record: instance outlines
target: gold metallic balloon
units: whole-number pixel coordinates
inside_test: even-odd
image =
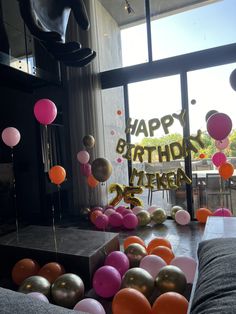
[[[91,135],[86,135],[85,137],[84,135],[83,142],[83,143],[86,148],[93,148],[95,144],[95,140],[93,136]]]
[[[92,163],[92,173],[95,179],[100,182],[104,182],[108,180],[111,175],[112,171],[112,166],[109,160],[108,160],[104,158],[96,158]]]
[[[157,224],[161,224],[167,219],[167,215],[164,209],[160,208],[158,208],[154,210],[151,215],[152,220]]]
[[[122,279],[122,283],[121,287],[124,288],[132,288],[137,290],[144,294],[146,297],[150,297],[152,295],[154,288],[154,280],[152,276],[145,270],[141,268],[137,267],[128,270],[125,274]]]
[[[141,210],[138,214],[137,212],[138,223],[139,226],[145,226],[150,223],[151,219],[150,213],[145,210]]]
[[[43,294],[47,297],[49,297],[50,293],[50,282],[45,278],[41,276],[31,276],[27,278],[26,278],[20,286],[18,290],[18,291],[22,293],[27,294],[31,292],[38,292]]]
[[[175,219],[175,215],[179,210],[183,210],[184,209],[180,206],[173,206],[171,209],[171,215],[172,219]]]
[[[81,208],[79,214],[82,219],[88,220],[89,218],[89,216],[91,212],[90,208]]]
[[[147,252],[145,248],[141,245],[137,243],[132,243],[134,244],[130,244],[125,250],[125,253],[127,256],[130,262],[130,267],[138,267],[142,258],[146,256],[147,254]]]
[[[167,265],[162,268],[158,274],[155,280],[155,284],[162,294],[163,293],[171,291],[176,292],[181,294],[185,291],[187,283],[185,275],[181,269],[175,266],[171,265]]]
[[[58,305],[68,308],[73,308],[77,302],[83,298],[84,294],[84,284],[80,277],[75,274],[69,273],[67,273],[57,278],[55,282],[52,284],[51,291],[52,298],[54,302]]]

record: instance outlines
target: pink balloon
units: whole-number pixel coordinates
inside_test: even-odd
[[[10,147],[12,147],[16,146],[19,142],[21,138],[20,132],[16,128],[12,127],[8,127],[4,129],[2,133],[2,139],[5,144]]]
[[[43,294],[39,292],[31,292],[26,295],[42,301],[48,303],[49,303],[49,301],[47,297]]]
[[[135,215],[141,211],[142,209],[143,211],[143,208],[139,206],[137,206],[132,209],[132,210]]]
[[[93,289],[95,290],[96,294],[104,298],[109,298],[114,296],[119,290],[121,286],[121,278],[120,274],[117,269],[113,268],[115,267],[110,266],[106,265],[108,266],[103,266],[96,271],[93,278]]]
[[[109,208],[105,210],[104,213],[105,215],[109,216],[114,213],[115,213],[115,210],[111,208]]]
[[[90,176],[92,172],[91,171],[91,165],[88,163],[84,164],[80,164],[80,168],[82,175],[86,176],[86,177]]]
[[[113,251],[115,252],[111,252],[106,258],[105,261],[105,265],[107,265],[112,266],[118,270],[121,276],[122,277],[130,267],[130,263],[128,258],[126,254],[120,251]]]
[[[146,210],[151,214],[157,209],[158,209],[158,207],[154,205],[150,207]]]
[[[226,138],[230,133],[232,128],[232,122],[231,118],[227,115],[226,114],[218,112],[212,115],[211,115],[207,121],[207,130],[209,134],[213,139],[218,140],[222,140]]]
[[[98,206],[97,206],[95,207],[94,207],[90,209],[91,211],[92,212],[96,210],[98,210],[102,212],[103,212],[103,208]]]
[[[229,209],[225,208],[219,208],[217,209],[213,212],[213,216],[224,217],[232,217],[232,213]]]
[[[220,152],[216,152],[212,157],[212,161],[215,166],[218,167],[224,163],[225,163],[227,159],[224,153]]]
[[[123,225],[123,216],[120,214],[116,212],[112,213],[109,217],[109,224],[113,227],[119,227]]]
[[[216,148],[220,150],[223,150],[229,146],[229,141],[228,137],[222,140],[216,140],[215,143]]]
[[[57,115],[57,108],[56,106],[51,100],[47,99],[41,99],[37,101],[34,106],[34,114],[39,123],[43,124],[44,125],[48,125],[52,123],[55,119]]]
[[[100,230],[105,230],[108,225],[109,221],[108,215],[107,217],[105,214],[101,214],[103,215],[98,215],[95,220],[95,223],[94,223],[96,227]]]
[[[116,212],[120,213],[120,214],[124,213],[122,212],[125,211],[127,208],[124,206],[122,205],[116,208]]]
[[[127,229],[131,229],[129,230],[135,229],[138,225],[138,219],[136,215],[134,214],[128,214],[123,217],[123,226]]]
[[[79,152],[78,152],[77,156],[77,160],[82,164],[87,164],[89,162],[90,156],[88,152],[84,150],[83,150]]]
[[[105,210],[110,208],[113,209],[114,209],[114,206],[110,205],[106,205],[108,206],[105,206]]]
[[[184,273],[188,284],[189,283],[193,283],[195,275],[197,263],[192,257],[184,256],[177,256],[179,257],[175,257],[171,262],[170,265],[173,265],[179,267]]]
[[[189,224],[189,223],[191,219],[190,214],[185,210],[180,210],[176,212],[175,216],[175,220],[178,224],[182,225],[186,225]]]
[[[155,279],[159,272],[161,268],[167,265],[165,261],[160,257],[156,255],[147,255],[141,260],[140,264],[140,268],[142,268],[149,272],[151,276]]]
[[[86,298],[78,302],[75,306],[73,310],[78,311],[84,312],[90,314],[106,314],[104,309],[100,302],[97,301],[97,300],[90,298]]]

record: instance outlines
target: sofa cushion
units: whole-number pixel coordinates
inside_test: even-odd
[[[21,293],[16,292],[11,290],[0,288],[0,313],[9,314],[66,314],[85,314],[84,312],[80,312],[71,310],[41,301]]]
[[[201,242],[199,245],[198,252],[199,265],[198,270],[198,277],[190,311],[191,314],[235,314],[236,312],[236,238],[220,238],[218,239],[213,239]]]

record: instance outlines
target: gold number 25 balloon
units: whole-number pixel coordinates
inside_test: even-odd
[[[134,206],[143,206],[143,203],[141,199],[137,197],[134,197],[134,194],[142,194],[143,190],[142,187],[138,186],[134,187],[124,186],[123,185],[114,183],[109,186],[109,193],[113,193],[116,192],[116,196],[110,201],[109,205],[116,206],[123,198],[124,200],[124,202],[130,204]]]

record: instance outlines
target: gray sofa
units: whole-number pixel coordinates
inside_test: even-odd
[[[71,310],[51,304],[46,303],[21,293],[16,292],[11,290],[0,288],[0,313],[3,314],[74,314],[85,314],[87,313],[76,311]]]
[[[198,277],[191,302],[190,314],[236,314],[236,238],[218,238],[204,241],[199,244],[198,253],[199,264],[198,271]]]

